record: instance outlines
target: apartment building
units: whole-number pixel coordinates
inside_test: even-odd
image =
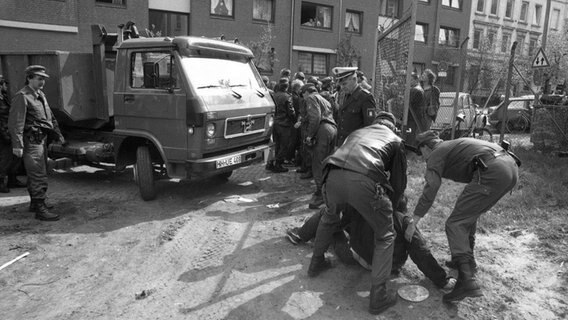
[[[134,21],[139,26],[147,26],[148,16],[148,2],[139,0],[3,0],[0,5],[0,42],[2,51],[59,50],[77,52],[92,52],[91,24],[103,24],[108,32],[116,32],[117,24],[125,24],[129,21]]]
[[[479,73],[480,64],[483,59],[488,60],[495,64],[507,64],[509,59],[513,42],[517,41],[516,61],[531,61],[536,54],[538,49],[543,46],[543,37],[563,30],[568,14],[567,6],[568,1],[564,0],[474,0],[471,14],[470,27],[469,57],[470,69],[474,78],[477,82],[475,90],[479,92],[488,92],[496,81],[496,77],[481,77],[476,80],[475,75]],[[532,77],[527,73],[528,80],[533,81]],[[514,85],[521,87],[519,83]]]
[[[116,32],[116,25],[134,21],[141,36],[171,36],[186,35],[224,38],[230,40],[236,39],[243,44],[257,42],[269,33],[271,38],[267,54],[268,60],[261,65],[262,73],[276,78],[281,68],[289,68],[294,72],[301,71],[308,75],[325,76],[338,64],[338,47],[346,42],[352,53],[342,64],[356,66],[370,74],[372,73],[378,13],[377,0],[294,0],[281,1],[273,0],[103,0],[4,0],[0,12],[0,40],[3,44],[2,50],[27,51],[32,50],[60,50],[86,53],[91,51],[91,24],[103,24],[109,32]]]
[[[469,19],[471,11],[471,1],[453,0],[379,0],[379,30],[386,30],[397,22],[400,18],[413,11],[412,5],[416,3],[416,21],[414,33],[413,73],[421,74],[427,67],[439,75],[438,84],[443,91],[455,91],[458,84],[458,69],[462,60],[460,47],[469,34]]]

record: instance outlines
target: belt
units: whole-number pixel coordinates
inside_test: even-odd
[[[509,153],[505,150],[502,150],[491,153],[485,154],[483,154],[478,156],[483,162],[487,162],[494,159],[502,156],[509,155]]]
[[[356,171],[337,166],[333,164],[329,164],[325,167],[329,167],[329,171],[336,170],[343,170],[352,172],[360,174],[366,176],[375,182],[379,184],[388,190],[392,192],[392,188],[388,182],[389,181],[385,181],[384,177],[378,173],[373,171],[369,170],[365,173],[363,173]]]

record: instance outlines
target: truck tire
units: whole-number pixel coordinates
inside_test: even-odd
[[[136,153],[136,163],[134,167],[135,173],[135,177],[137,181],[142,199],[147,201],[155,199],[156,195],[154,176],[154,171],[152,162],[148,146],[139,146]]]
[[[232,169],[231,171],[225,172],[220,174],[216,176],[217,179],[221,181],[226,182],[228,181],[233,172]]]

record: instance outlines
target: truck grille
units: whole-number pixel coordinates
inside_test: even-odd
[[[262,114],[260,115],[252,115],[240,117],[232,118],[227,118],[225,122],[225,133],[224,135],[226,139],[238,137],[263,132],[265,128],[266,114]]]

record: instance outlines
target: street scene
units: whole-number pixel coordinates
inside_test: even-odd
[[[7,45],[0,47],[0,290],[0,319],[567,319],[568,250],[567,189],[568,171],[568,0],[489,1],[427,0],[327,0],[282,2],[273,0],[147,1],[106,0],[32,1],[9,0],[0,11],[0,40]]]

